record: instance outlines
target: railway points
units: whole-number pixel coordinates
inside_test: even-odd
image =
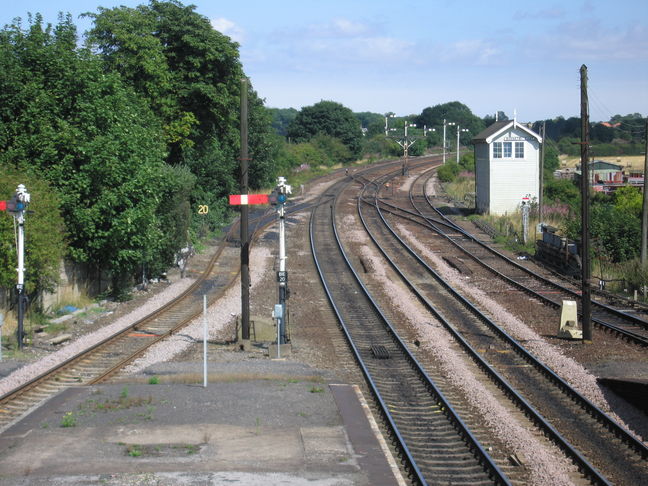
[[[309,214],[314,211],[327,213],[335,209],[335,217],[346,238],[356,238],[361,245],[347,255],[350,261],[359,271],[361,279],[378,300],[382,307],[386,308],[391,319],[399,325],[397,331],[406,346],[412,349],[420,363],[434,379],[443,384],[444,376],[435,360],[429,355],[430,343],[422,338],[419,323],[408,322],[413,316],[391,304],[384,294],[389,291],[381,290],[377,275],[388,265],[378,263],[360,252],[365,237],[361,233],[361,227],[348,218],[357,203],[359,181],[370,182],[375,176],[354,171],[351,177],[340,172],[338,179],[345,179],[351,184],[348,189],[354,204],[342,203],[335,207],[333,202],[335,177],[312,184],[306,192],[306,197],[300,197],[286,209],[298,209],[286,215],[286,230],[291,236],[291,246],[287,249],[291,264],[300,270],[291,272],[291,286],[294,290],[291,296],[291,342],[293,346],[293,354],[280,360],[272,360],[266,355],[265,346],[260,344],[248,352],[239,351],[235,344],[228,341],[227,336],[236,334],[232,329],[223,329],[210,343],[210,386],[207,390],[211,394],[206,409],[198,411],[191,400],[203,390],[191,381],[193,375],[199,367],[200,346],[196,344],[188,348],[183,354],[175,356],[170,363],[155,364],[133,375],[117,372],[106,385],[71,386],[59,395],[62,405],[53,407],[46,404],[33,412],[23,425],[31,420],[31,432],[25,435],[26,429],[13,429],[14,450],[22,450],[26,457],[29,449],[35,447],[38,437],[50,434],[64,444],[74,444],[76,440],[87,446],[93,438],[87,430],[105,426],[99,422],[110,415],[83,416],[79,415],[76,427],[61,427],[60,422],[64,417],[66,411],[71,411],[74,405],[104,394],[105,400],[118,400],[127,387],[127,396],[145,399],[147,390],[174,388],[168,395],[173,398],[163,405],[160,398],[151,391],[153,402],[159,399],[161,403],[149,403],[155,411],[145,408],[137,411],[143,415],[136,420],[130,418],[116,426],[122,430],[140,430],[160,428],[153,435],[158,438],[149,442],[150,447],[135,441],[119,440],[107,443],[118,445],[112,450],[122,453],[115,456],[111,474],[104,471],[102,478],[108,484],[118,484],[134,472],[126,467],[126,462],[134,467],[146,465],[148,477],[155,477],[162,484],[173,484],[173,474],[184,474],[189,465],[198,463],[210,470],[195,470],[194,480],[235,479],[254,484],[251,480],[258,479],[271,484],[272,474],[279,474],[274,479],[287,481],[308,478],[314,481],[325,481],[327,477],[324,472],[328,467],[329,472],[342,484],[379,484],[369,479],[370,467],[352,461],[360,461],[355,455],[366,449],[353,441],[353,434],[365,435],[374,428],[366,423],[354,432],[344,421],[345,413],[344,404],[338,403],[334,384],[339,383],[350,385],[345,388],[348,400],[350,391],[357,388],[368,403],[365,409],[371,412],[369,416],[375,419],[381,436],[385,438],[388,448],[396,459],[396,463],[389,463],[382,448],[380,453],[372,457],[381,467],[390,470],[400,464],[403,453],[401,449],[391,445],[394,434],[377,405],[372,393],[349,350],[349,344],[339,328],[339,322],[331,308],[317,278],[306,230]],[[594,343],[585,350],[579,343],[558,339],[556,335],[558,321],[550,318],[552,311],[545,311],[544,316],[537,311],[543,304],[532,304],[529,296],[521,292],[498,292],[508,286],[497,282],[492,276],[488,278],[466,257],[449,252],[445,261],[454,261],[462,264],[457,266],[466,269],[461,275],[478,287],[483,287],[488,296],[506,295],[503,307],[517,307],[519,318],[539,333],[539,340],[545,342],[582,366],[585,371],[596,378],[609,377],[613,368],[617,377],[629,369],[640,380],[642,367],[646,364],[645,351],[642,347],[601,331],[595,331]],[[541,484],[533,474],[536,461],[541,461],[541,453],[536,456],[523,453],[523,447],[500,444],[487,425],[484,429],[475,428],[477,439],[487,453],[495,457],[504,474],[514,484]],[[275,437],[286,437],[286,444],[291,444],[291,437],[300,437],[302,442],[299,449],[302,459],[293,463],[294,469],[290,471],[284,462],[278,469],[271,460],[254,463],[250,457],[256,452],[267,452],[270,458],[283,454],[285,459],[291,457],[286,451],[270,450],[271,437],[264,435],[271,428]],[[254,282],[252,297],[253,314],[266,313],[276,299],[276,268],[271,264],[267,271]],[[168,416],[165,407],[183,395],[187,395],[187,405],[182,410],[190,417],[185,419],[184,430],[176,436],[187,439],[187,443],[183,445],[172,440],[177,429],[169,428],[161,421],[154,424],[157,410],[160,419]],[[223,423],[235,425],[245,417],[245,425],[238,429],[233,443],[241,447],[242,455],[237,457],[228,456],[227,445],[215,438],[207,440],[203,437],[190,442],[192,432],[209,430],[214,431],[214,437],[224,430]],[[611,387],[600,389],[606,392],[601,398],[608,410],[620,417],[627,425],[640,433],[646,433],[636,421],[641,421],[641,415],[632,415],[613,394]],[[396,206],[403,205],[407,198],[406,186],[411,186],[417,173],[416,161],[412,161],[410,178],[397,177],[390,182],[389,193],[386,201]],[[469,406],[459,394],[452,392],[447,399],[456,404],[460,414],[471,427],[480,421],[480,411],[474,405]],[[393,366],[395,357],[391,346],[385,346],[386,353],[372,354],[378,342],[373,342],[360,354],[367,354],[373,360],[372,367],[380,363]],[[313,464],[330,452],[345,457],[342,449],[335,446],[342,430],[347,441],[345,451],[353,460]],[[599,483],[573,466],[566,475],[572,484]],[[406,410],[391,410],[405,430],[415,423]],[[259,239],[259,243],[276,248],[276,231],[270,228]],[[53,417],[49,426],[36,429],[38,413]],[[509,421],[515,423],[524,419],[514,407],[508,407]],[[497,346],[485,345],[486,354],[508,356]],[[50,464],[54,471],[67,460],[56,461],[57,454],[48,453],[47,459],[53,458]],[[611,477],[609,481],[618,484],[641,484],[642,477],[639,482],[630,483],[627,477]],[[324,407],[321,412],[310,414],[306,405],[312,403]],[[264,422],[264,417],[270,417],[272,413],[277,413],[276,423],[271,421],[274,426],[280,424],[274,429]],[[475,228],[469,222],[457,220],[458,225],[474,232]],[[408,484],[407,474],[411,474],[412,467],[398,467]],[[332,418],[323,426],[315,416],[322,415]],[[218,267],[220,273],[232,274],[222,262]],[[462,238],[462,232],[453,227],[452,234],[454,238]],[[521,343],[525,346],[536,346],[535,340],[526,340]],[[418,236],[422,243],[427,241],[425,233],[422,229]],[[236,237],[230,239],[230,251],[236,248]],[[558,365],[559,374],[564,377],[570,373]],[[147,384],[153,376],[160,380],[158,385]],[[307,447],[324,447],[325,450],[318,449],[311,454]],[[7,440],[9,429],[0,436],[0,441]],[[169,427],[175,426],[174,420],[181,421],[179,416],[170,420]],[[105,390],[93,395],[80,395],[91,391]],[[292,475],[293,470],[298,470],[307,476]],[[147,334],[143,330],[137,329],[132,334]],[[392,208],[394,214],[388,217],[397,220],[396,209]],[[611,472],[604,469],[600,472],[604,477]],[[230,465],[245,464],[237,470]],[[245,443],[246,432],[251,438],[250,442]],[[491,477],[491,484],[502,483]],[[323,195],[320,200],[315,197],[314,192]],[[107,434],[100,437],[115,439],[104,430]],[[240,396],[231,391],[238,387]],[[302,427],[306,431],[297,433],[296,429]],[[87,453],[84,448],[80,453],[81,458]],[[147,413],[154,417],[152,421],[146,418]],[[32,464],[30,470],[34,471],[38,464]],[[56,444],[47,450],[61,448]],[[232,257],[229,262],[236,264],[236,258]],[[426,464],[427,457],[417,462]],[[189,454],[183,455],[178,452],[193,451]],[[523,261],[523,265],[532,265],[532,262]],[[117,420],[124,417],[113,415],[113,419]],[[396,165],[395,170],[400,173],[400,165]],[[648,379],[648,367],[643,375]],[[586,458],[590,459],[590,452],[585,452]],[[601,466],[596,459],[593,466]],[[41,476],[32,473],[33,479]],[[423,285],[430,286],[423,278]],[[128,411],[122,410],[123,415],[128,415]],[[80,394],[77,398],[71,397],[76,393]],[[4,466],[0,465],[0,470],[4,473]],[[373,451],[378,451],[374,442]],[[395,285],[397,278],[391,277]],[[16,484],[38,484],[25,482]],[[293,402],[285,402],[293,397]],[[305,405],[298,410],[300,403]],[[92,425],[91,420],[99,421]],[[264,426],[270,427],[264,432]],[[356,400],[355,405],[362,403]]]

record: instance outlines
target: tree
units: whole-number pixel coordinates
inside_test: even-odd
[[[444,118],[448,122],[453,122],[460,125],[460,127],[468,129],[471,134],[475,135],[480,132],[485,128],[485,124],[483,120],[472,113],[472,111],[465,105],[457,101],[446,103],[425,108],[419,116],[415,117],[415,122],[419,128],[434,128],[442,137],[443,129],[443,122]]]
[[[298,111],[293,108],[287,108],[283,109],[279,108],[267,108],[272,117],[272,126],[276,133],[285,137],[287,134],[288,127],[297,115]]]
[[[100,9],[98,14],[88,14],[95,23],[88,36],[89,45],[102,55],[109,67],[127,78],[134,88],[145,97],[161,120],[167,144],[167,163],[172,166],[185,165],[197,177],[192,196],[193,204],[210,204],[210,212],[206,219],[209,227],[214,230],[223,223],[228,194],[237,189],[239,176],[239,116],[241,80],[243,71],[239,58],[238,45],[228,37],[213,29],[208,18],[197,13],[194,6],[185,6],[177,0],[163,1],[151,0],[149,4],[133,8]],[[273,179],[275,167],[272,155],[276,152],[269,119],[262,101],[250,85],[248,93],[250,132],[250,187],[258,187]],[[196,223],[202,228],[204,220]]]
[[[156,259],[164,233],[156,216],[161,201],[157,197],[162,191],[165,148],[160,123],[146,103],[124,84],[117,73],[106,73],[102,61],[88,51],[76,48],[76,30],[67,16],[54,28],[42,25],[42,20],[38,15],[26,31],[18,23],[4,29],[0,38],[0,65],[10,68],[0,72],[0,86],[8,88],[0,93],[0,134],[0,167],[13,167],[27,174],[38,174],[46,179],[60,195],[60,206],[67,230],[69,256],[74,260],[111,273],[114,294],[121,294],[136,268],[144,262]]]
[[[0,174],[0,199],[9,199],[13,194],[18,184],[24,184],[31,196],[30,212],[26,215],[25,284],[26,293],[32,296],[44,291],[52,291],[59,278],[60,261],[65,252],[63,220],[59,210],[60,201],[57,192],[46,181],[34,175],[4,167]],[[13,216],[8,212],[0,212],[0,287],[11,290],[16,284],[16,267],[17,259]]]
[[[351,110],[338,103],[331,101],[322,101],[314,105],[302,108],[288,129],[288,136],[295,142],[307,142],[319,134],[329,135],[340,140],[348,149],[352,160],[360,157],[362,150],[362,134],[359,123]]]

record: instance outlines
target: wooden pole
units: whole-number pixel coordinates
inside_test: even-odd
[[[242,307],[241,316],[242,334],[241,336],[243,341],[250,340],[250,322],[249,299],[250,276],[249,275],[249,237],[248,230],[249,206],[246,204],[241,206],[241,225],[240,229],[241,251],[241,299]],[[248,194],[248,109],[247,94],[248,90],[246,78],[241,78],[240,107],[240,140],[241,190],[241,194]]]
[[[582,227],[581,231],[582,293],[581,304],[583,339],[583,343],[592,343],[591,303],[590,272],[589,237],[589,202],[590,196],[589,165],[589,119],[587,85],[587,67],[583,64],[580,69],[581,83],[581,194],[581,211]]]
[[[543,121],[541,128],[542,143],[540,147],[540,156],[539,179],[538,208],[539,222],[543,223],[544,211],[543,204],[544,166],[546,138],[546,121]]]
[[[641,263],[642,269],[645,267],[647,258],[648,248],[647,249],[648,241],[648,193],[647,189],[648,167],[648,117],[645,123],[645,149],[644,172],[643,195],[642,220],[641,258]],[[644,286],[647,284],[644,281]]]

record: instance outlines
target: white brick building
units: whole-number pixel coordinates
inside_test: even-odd
[[[497,121],[472,139],[475,152],[476,190],[476,210],[480,213],[502,214],[513,212],[519,208],[523,197],[529,197],[532,201],[539,196],[539,150],[542,139],[538,134],[514,120]]]

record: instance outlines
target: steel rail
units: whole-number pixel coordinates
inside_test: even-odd
[[[358,209],[363,225],[373,242],[394,270],[414,293],[418,299],[442,324],[469,354],[476,363],[507,396],[547,435],[571,458],[585,476],[598,485],[610,486],[611,484],[586,458],[543,417],[541,413],[518,392],[463,336],[455,327],[425,296],[407,277],[404,272],[389,254],[385,250],[371,230],[361,210],[361,202],[369,204],[366,199],[358,198]],[[459,301],[461,305],[466,307],[481,320],[490,326],[499,327],[476,308],[426,264],[411,247],[404,242],[384,217],[380,208],[377,192],[372,206],[389,232],[407,252]],[[525,351],[524,360],[535,359],[531,354]]]
[[[496,483],[501,484],[508,484],[508,480],[481,447],[478,442],[472,435],[440,391],[436,387],[416,359],[409,351],[380,309],[354,270],[350,263],[341,243],[333,215],[331,214],[333,229],[339,252],[344,259],[347,268],[351,273],[357,284],[361,288],[377,314],[381,316],[384,325],[392,339],[400,348],[420,377],[424,378],[427,387],[443,403],[444,413],[451,415],[449,419],[463,430],[459,433],[470,446],[471,451],[477,450],[478,462],[485,468]],[[360,352],[356,346],[341,311],[337,306],[333,292],[329,286],[318,258],[314,235],[315,210],[311,217],[311,246],[317,269],[332,306],[341,323],[345,335],[363,372],[372,392],[381,406],[382,412],[390,426],[401,447],[405,447],[405,456],[408,467],[414,470],[418,476],[420,471],[405,444],[396,424],[376,384],[363,360]],[[425,484],[424,477],[417,480]]]
[[[431,201],[424,184],[424,196],[429,206],[450,226],[466,238],[498,257],[505,260],[517,269],[563,292],[580,301],[581,297],[579,293],[556,282],[549,280],[512,260],[507,256],[486,244],[455,223],[441,212]],[[619,310],[599,301],[592,300],[593,305],[617,317],[628,321],[635,325],[648,330],[648,321]],[[604,328],[612,330],[643,345],[648,345],[647,337],[619,327],[600,318],[592,317],[593,321]],[[560,306],[556,302],[526,287],[522,284],[502,274],[473,256],[471,257],[497,274],[499,274],[513,285],[554,306]],[[413,206],[425,220],[434,226],[433,220],[425,215],[414,202],[410,190],[410,200]],[[452,241],[457,247],[462,248],[460,244],[435,227],[435,231]]]
[[[479,311],[469,300],[465,298],[453,288],[440,276],[412,249],[411,249],[385,220],[385,223],[395,237],[400,243],[439,283],[457,296],[471,312],[481,317],[482,321],[486,324],[512,347],[520,356],[539,370],[573,400],[581,405],[590,415],[643,458],[648,458],[648,447],[587,399],[577,392],[564,380],[543,363],[538,360],[513,338]]]

